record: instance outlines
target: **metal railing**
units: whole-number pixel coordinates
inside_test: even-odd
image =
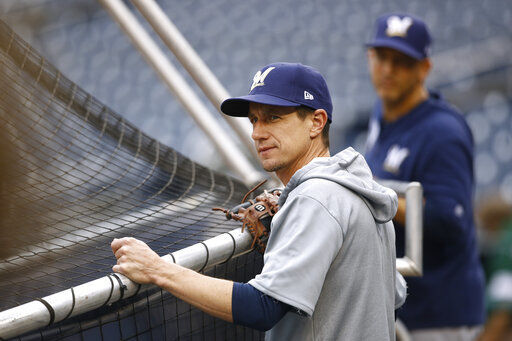
[[[403,258],[397,258],[397,270],[404,276],[422,276],[423,234],[423,188],[419,182],[407,182],[383,180],[379,180],[379,183],[394,190],[399,196],[405,196],[406,204],[405,231],[405,253]]]
[[[53,324],[73,316],[78,315],[135,295],[143,290],[147,290],[151,286],[137,284],[121,274],[114,273],[86,283],[30,302],[4,311],[0,312],[0,339],[6,339]],[[205,270],[215,265],[222,263],[251,251],[252,237],[248,231],[242,233],[240,227],[227,233],[224,233],[200,243],[196,244],[161,257],[167,261],[198,271]]]

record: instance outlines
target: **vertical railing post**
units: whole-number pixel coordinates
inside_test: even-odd
[[[408,182],[389,180],[378,180],[379,183],[393,190],[400,196],[405,196],[406,205],[405,222],[405,253],[403,258],[397,258],[397,269],[403,276],[421,276],[423,267],[422,264],[423,242],[423,190],[422,185],[418,182]]]
[[[406,237],[405,250],[405,256],[414,264],[417,276],[421,276],[423,268],[422,263],[422,255],[423,249],[422,245],[423,239],[423,190],[421,184],[418,182],[410,182],[407,186],[405,194],[406,206],[406,229],[405,233]]]

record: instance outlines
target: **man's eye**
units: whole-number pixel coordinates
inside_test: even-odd
[[[410,57],[404,56],[396,56],[396,57],[392,59],[392,63],[397,66],[407,68],[411,68],[416,65],[417,61],[414,59]]]
[[[416,63],[416,61],[411,58],[402,58],[398,61],[398,65],[400,65],[406,68],[412,68]]]
[[[273,116],[270,116],[270,120],[272,121],[276,121],[276,120],[280,119],[280,116],[275,115],[271,115]]]
[[[257,119],[256,117],[252,117],[250,118],[249,119],[251,124],[252,124],[256,123]]]

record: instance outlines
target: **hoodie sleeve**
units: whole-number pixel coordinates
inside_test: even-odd
[[[264,266],[262,272],[249,282],[255,288],[274,298],[308,314],[312,315],[323,285],[326,275],[333,260],[341,248],[343,237],[342,229],[338,222],[320,202],[313,198],[305,195],[299,195],[289,198],[274,218],[272,222],[272,229],[264,259]]]

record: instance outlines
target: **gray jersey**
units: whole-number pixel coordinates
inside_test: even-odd
[[[280,209],[273,219],[262,272],[248,283],[262,292],[294,307],[266,335],[268,340],[395,340],[394,315],[397,285],[401,294],[397,304],[403,303],[405,289],[403,280],[396,280],[395,237],[391,219],[397,210],[397,198],[395,193],[373,181],[371,173],[363,157],[350,147],[330,158],[317,158],[294,174],[280,197]]]

